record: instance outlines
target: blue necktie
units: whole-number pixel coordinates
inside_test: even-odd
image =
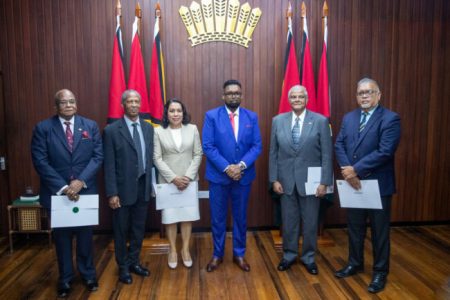
[[[362,132],[364,129],[365,128],[368,114],[368,112],[362,112],[362,117],[359,127],[359,132]]]
[[[299,146],[300,138],[300,131],[299,118],[298,116],[295,120],[295,124],[292,129],[292,135],[293,143],[296,148]]]
[[[132,124],[133,128],[133,140],[137,151],[138,157],[138,177],[142,176],[145,172],[144,170],[143,153],[141,143],[140,135],[137,129],[138,123],[134,123]]]

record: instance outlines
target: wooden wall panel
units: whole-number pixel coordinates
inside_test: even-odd
[[[450,95],[450,2],[443,0],[373,0],[329,0],[329,29],[328,52],[332,110],[331,121],[336,136],[343,115],[356,107],[355,92],[357,80],[367,75],[379,81],[382,91],[382,104],[400,114],[402,118],[402,140],[396,157],[398,193],[394,198],[392,217],[393,221],[441,221],[450,219],[450,205],[446,198],[450,193],[449,101]],[[114,9],[116,0],[59,0],[0,0],[0,49],[6,114],[4,119],[7,147],[9,189],[9,199],[16,197],[30,184],[37,190],[39,181],[31,163],[29,145],[33,126],[39,121],[53,114],[53,93],[63,87],[71,89],[79,99],[79,113],[97,121],[102,129],[106,122],[112,43],[115,26]],[[257,163],[258,175],[253,187],[249,208],[249,227],[271,226],[273,222],[273,202],[267,194],[268,153],[271,119],[277,112],[283,74],[283,61],[287,24],[285,16],[288,1],[258,0],[248,1],[252,7],[260,7],[262,15],[248,49],[232,44],[215,42],[191,47],[177,10],[181,5],[190,6],[190,0],[161,1],[162,14],[161,33],[166,68],[167,96],[181,98],[186,104],[194,122],[201,129],[205,111],[222,104],[221,95],[223,82],[231,77],[241,80],[245,99],[242,105],[258,112],[263,142],[263,152]],[[308,0],[308,29],[314,68],[317,75],[322,47],[321,9],[323,1]],[[144,0],[141,4],[143,15],[141,30],[141,43],[148,79],[152,45],[155,0]],[[125,51],[125,69],[128,77],[131,31],[134,18],[134,1],[122,1],[122,26]],[[300,58],[301,39],[300,1],[292,1],[294,8],[294,37],[298,58]],[[345,212],[336,204],[328,211],[327,224],[345,224]],[[201,208],[202,219],[195,226],[204,228],[209,227],[209,202],[202,199]],[[110,229],[110,210],[102,201],[100,229]],[[152,210],[148,228],[158,228],[159,216]],[[103,200],[103,180],[99,173],[99,184]],[[3,198],[0,205],[4,209],[9,200]],[[199,186],[207,190],[207,183],[202,179]],[[203,161],[200,174],[203,179],[205,166]]]

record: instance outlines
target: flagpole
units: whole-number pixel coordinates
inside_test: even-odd
[[[116,16],[122,17],[122,8],[120,0],[117,0],[115,11],[116,11]]]
[[[159,1],[158,1],[155,6],[155,16],[158,20],[158,34],[160,37],[160,43],[161,41],[161,33],[162,23],[161,21],[162,17],[160,5]],[[162,78],[162,85],[163,103],[162,103],[164,106],[166,99],[166,93],[165,78],[164,71],[165,67],[164,66],[164,62],[162,54],[161,55],[161,62],[160,60],[161,65],[161,67],[160,65],[163,74],[161,80]]]
[[[137,27],[137,31],[140,35],[141,30],[140,32],[141,25],[142,11],[139,3],[138,1],[135,7],[135,17],[139,18],[138,19]]]
[[[155,6],[155,17],[161,19],[161,13],[160,4],[158,1]]]
[[[320,63],[319,71],[317,99],[318,108],[317,112],[322,114],[328,118],[330,118],[330,106],[328,73],[327,62],[327,28],[328,6],[325,0],[324,2],[322,12],[322,33],[323,51]],[[320,199],[319,219],[318,238],[317,245],[328,246],[333,246],[335,245],[334,241],[324,229],[325,218],[327,210],[333,203],[333,194],[327,194],[325,197]],[[331,131],[331,123],[330,125],[330,133]]]
[[[121,105],[121,96],[124,90],[126,90],[126,82],[124,69],[123,62],[123,49],[121,29],[121,19],[122,7],[120,1],[121,0],[117,0],[115,8],[116,22],[114,39],[113,44],[112,58],[110,80],[109,92],[108,99],[108,115],[107,122],[111,123],[119,119],[123,116],[123,109]]]
[[[292,9],[290,1],[288,4],[288,8],[286,10],[286,19],[292,18]]]
[[[304,18],[306,17],[306,6],[304,2],[305,1],[302,1],[301,10],[301,17]]]
[[[325,31],[325,22],[327,21],[328,15],[328,6],[326,1],[324,1],[324,3],[322,11],[322,32],[324,37]]]

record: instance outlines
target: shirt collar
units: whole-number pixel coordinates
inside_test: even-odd
[[[65,123],[66,122],[70,122],[71,125],[75,125],[74,124],[75,115],[69,120],[67,120],[59,116],[58,116],[60,121],[63,126],[65,126],[64,122]]]
[[[367,117],[370,117],[377,108],[378,108],[379,104],[376,105],[376,106],[371,109],[367,111]],[[361,114],[363,114],[363,112],[365,111],[361,110]]]
[[[306,112],[306,109],[304,109],[302,113],[299,116],[299,120],[300,122],[304,120]],[[297,116],[293,111],[292,114],[292,122],[295,122],[295,120],[297,117]]]
[[[138,123],[140,127],[140,118],[139,118],[135,121],[133,121],[130,119],[125,115],[124,114],[124,118],[126,123],[128,127],[131,127],[133,123]]]

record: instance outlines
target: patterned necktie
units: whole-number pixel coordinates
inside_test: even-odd
[[[70,127],[71,123],[67,121],[63,123],[67,126],[66,127],[65,133],[69,148],[70,152],[72,152],[73,148],[73,134]]]
[[[362,132],[364,129],[365,128],[368,114],[368,112],[362,112],[362,117],[359,127],[359,132]]]
[[[140,135],[138,130],[137,129],[138,123],[134,123],[132,124],[133,128],[133,139],[136,149],[138,156],[138,177],[140,177],[145,173],[144,169],[143,154],[141,143]]]
[[[295,120],[295,124],[292,129],[292,135],[293,143],[296,148],[299,146],[300,138],[300,131],[299,118],[298,116]]]

